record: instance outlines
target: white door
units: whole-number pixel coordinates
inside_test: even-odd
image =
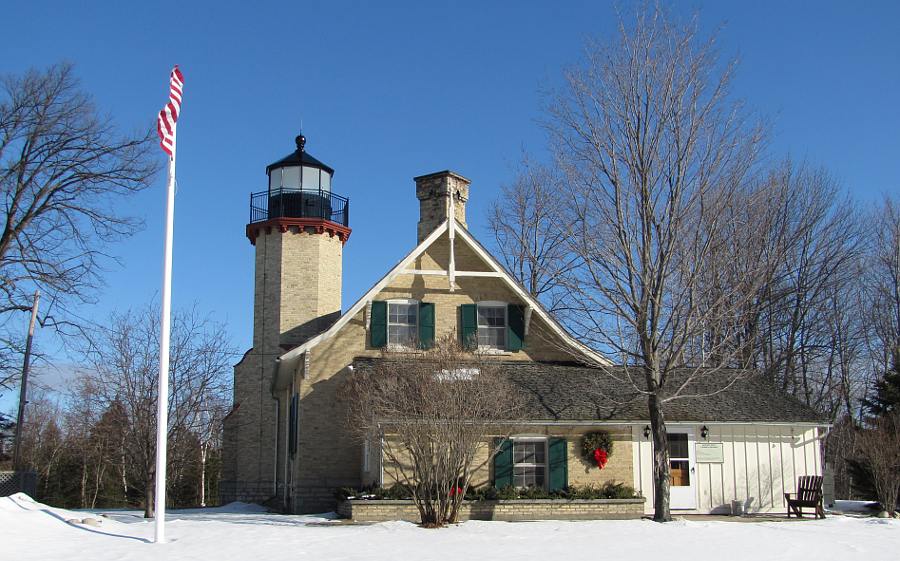
[[[673,428],[668,430],[668,437],[670,460],[670,509],[694,509],[697,505],[697,490],[694,447],[695,443],[694,430]]]

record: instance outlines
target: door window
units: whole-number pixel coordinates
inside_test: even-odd
[[[668,433],[668,441],[670,460],[670,486],[675,487],[683,487],[690,486],[690,467],[688,433]]]

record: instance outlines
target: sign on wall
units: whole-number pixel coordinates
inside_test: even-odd
[[[696,462],[701,463],[724,463],[724,447],[723,443],[707,442],[701,442],[696,444]]]

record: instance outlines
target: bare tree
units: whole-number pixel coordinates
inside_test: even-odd
[[[874,214],[872,219],[873,245],[866,268],[866,274],[864,278],[868,303],[869,347],[875,363],[874,369],[883,373],[900,364],[900,200],[886,197]]]
[[[490,208],[489,225],[495,240],[497,249],[506,267],[521,284],[551,312],[558,312],[562,304],[562,278],[574,265],[575,258],[569,253],[565,241],[566,231],[558,226],[558,221],[565,221],[567,187],[564,179],[556,169],[532,161],[526,156],[522,160],[518,173],[511,184],[501,186],[501,193]]]
[[[132,488],[141,490],[144,496],[145,516],[152,516],[155,447],[158,358],[159,315],[155,307],[149,306],[143,310],[112,315],[108,327],[91,339],[95,342],[86,351],[86,358],[90,365],[93,382],[105,404],[121,406],[127,420],[125,444]],[[196,439],[186,437],[203,429],[208,421],[208,407],[217,403],[225,403],[229,388],[229,377],[233,353],[223,327],[199,316],[192,310],[175,314],[171,338],[169,418],[168,433],[174,453],[169,456],[173,459],[180,457],[179,447]]]
[[[860,359],[860,323],[851,311],[859,296],[858,279],[864,239],[855,205],[840,194],[837,185],[827,172],[785,160],[760,180],[739,191],[730,208],[719,251],[704,263],[703,274],[707,279],[706,296],[725,290],[753,290],[756,294],[741,296],[746,305],[732,318],[723,318],[724,324],[710,325],[707,337],[717,341],[724,332],[736,331],[734,343],[740,348],[733,365],[762,370],[783,391],[795,395],[809,404],[820,404],[826,413],[836,414],[842,403],[846,404],[849,372]],[[760,260],[770,261],[776,256],[776,265],[761,282],[745,283]],[[705,356],[704,360],[718,360],[713,356]]]
[[[11,75],[0,78],[0,193],[3,199],[0,215],[3,225],[0,235],[0,322],[10,321],[8,312],[31,309],[31,293],[38,287],[56,305],[48,321],[64,332],[77,326],[64,310],[67,304],[89,301],[102,280],[100,272],[109,244],[133,233],[141,225],[138,220],[122,215],[120,202],[123,198],[148,186],[158,166],[151,156],[152,133],[149,129],[136,135],[119,135],[110,119],[101,115],[76,79],[71,64],[57,64],[42,71],[32,70],[20,76]]]
[[[692,370],[693,374],[674,376],[675,370],[688,365],[689,351],[709,326],[740,311],[758,280],[768,277],[771,259],[748,263],[740,287],[723,290],[712,300],[701,297],[704,286],[703,268],[725,238],[719,233],[728,219],[736,188],[747,181],[761,144],[762,130],[750,124],[740,104],[730,103],[728,95],[734,64],[719,65],[711,40],[699,40],[695,23],[677,26],[659,8],[639,13],[633,26],[622,22],[618,39],[605,45],[590,45],[584,65],[566,72],[566,86],[550,103],[548,127],[558,160],[564,165],[574,198],[572,224],[566,236],[580,264],[567,279],[569,299],[564,319],[582,340],[619,358],[625,366],[623,382],[646,396],[653,434],[654,520],[670,521],[669,497],[670,469],[665,410],[669,401],[696,396],[698,377],[716,378],[716,391],[724,391],[740,377],[742,371],[715,366]],[[725,366],[730,360],[722,354],[736,352],[731,332],[705,349]]]
[[[840,195],[833,179],[823,170],[813,170],[787,162],[775,172],[772,180],[784,186],[786,195],[783,211],[788,225],[784,256],[768,293],[763,319],[764,331],[760,343],[762,352],[760,365],[787,392],[793,393],[808,403],[817,403],[815,373],[828,358],[828,349],[833,337],[831,320],[835,319],[834,308],[828,304],[828,297],[849,298],[852,280],[858,276],[862,237],[855,207],[850,201]]]
[[[505,379],[497,362],[478,354],[466,353],[452,335],[437,341],[433,349],[414,354],[385,356],[373,369],[355,371],[343,391],[349,406],[349,424],[365,439],[383,440],[384,470],[408,490],[418,508],[422,524],[428,527],[440,527],[457,519],[459,509],[473,473],[487,464],[498,450],[489,437],[505,435],[502,422],[517,419],[519,401],[510,383]]]

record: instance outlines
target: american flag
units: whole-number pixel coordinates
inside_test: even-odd
[[[170,86],[169,101],[158,116],[158,132],[160,139],[160,147],[171,157],[175,151],[176,133],[176,125],[181,108],[183,84],[183,75],[177,65],[173,69],[170,76]]]

